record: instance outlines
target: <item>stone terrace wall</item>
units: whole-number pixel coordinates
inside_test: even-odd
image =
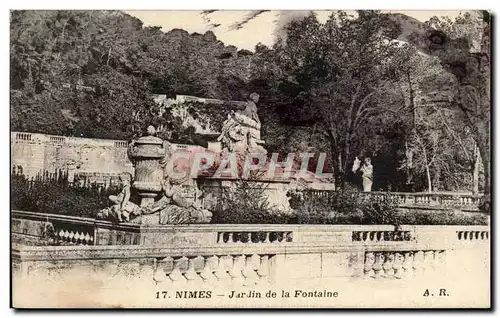
[[[128,306],[178,307],[187,304],[191,306],[217,307],[216,299],[211,302],[200,302],[196,300],[169,299],[167,303],[153,300],[157,291],[167,291],[173,295],[178,291],[211,291],[214,297],[226,294],[232,290],[247,292],[252,290],[262,292],[288,290],[293,294],[295,290],[320,290],[339,291],[345,299],[355,299],[361,293],[369,293],[385,304],[388,290],[394,295],[406,294],[396,306],[414,306],[423,300],[422,295],[426,288],[436,289],[447,288],[457,295],[453,300],[466,301],[462,286],[456,284],[467,278],[467,297],[482,297],[481,306],[487,306],[490,262],[489,228],[478,226],[425,226],[403,227],[399,233],[389,226],[347,226],[227,225],[198,225],[178,227],[152,227],[148,229],[157,236],[174,232],[192,240],[144,242],[139,245],[41,246],[13,245],[12,253],[14,280],[14,306],[30,303],[40,307],[59,305],[68,307],[103,306]],[[287,305],[296,307],[298,299],[292,296]],[[244,306],[246,300],[240,300],[235,306]],[[322,299],[335,308],[331,299]],[[342,305],[348,305],[350,300],[343,300]],[[43,293],[36,287],[43,286]]]
[[[127,156],[127,141],[69,137],[31,133],[11,132],[11,170],[15,167],[17,172],[21,172],[29,177],[33,177],[45,170],[53,173],[57,170],[68,171],[70,178],[76,174],[94,174],[98,173],[109,174],[116,174],[133,171],[132,165]],[[17,168],[21,166],[21,171]]]

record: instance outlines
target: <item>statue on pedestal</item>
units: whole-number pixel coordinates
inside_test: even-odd
[[[135,172],[135,181],[130,174],[119,176],[122,187],[121,193],[109,197],[113,205],[100,211],[97,216],[100,219],[104,219],[116,222],[125,222],[154,225],[165,224],[209,223],[213,214],[200,206],[183,194],[181,185],[184,180],[174,180],[170,178],[166,166],[171,154],[171,147],[169,143],[155,136],[155,129],[151,125],[148,129],[148,136],[142,137],[131,143],[128,153],[131,160],[134,164]],[[132,188],[141,199],[140,206],[130,201]]]
[[[251,93],[245,105],[246,106],[239,107],[238,111],[229,115],[227,120],[223,124],[221,135],[216,139],[222,143],[222,148],[227,152],[250,153],[267,153],[263,146],[264,142],[261,138],[260,134],[261,124],[257,112],[257,108],[256,104],[259,99],[259,95],[256,93]]]

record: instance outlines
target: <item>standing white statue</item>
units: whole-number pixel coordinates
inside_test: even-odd
[[[362,175],[363,191],[368,192],[370,192],[372,187],[373,181],[373,167],[371,164],[371,159],[367,157],[368,158],[365,158],[363,166],[360,169],[362,173]]]
[[[352,172],[355,173],[359,170],[362,174],[362,179],[363,191],[366,192],[371,192],[371,190],[373,182],[373,167],[371,163],[371,159],[367,156],[364,160],[363,166],[361,166],[361,159],[360,161],[356,155],[352,169]]]

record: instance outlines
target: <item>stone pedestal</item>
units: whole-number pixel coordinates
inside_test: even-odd
[[[287,180],[251,180],[253,181],[248,181],[251,187],[253,186],[257,189],[264,189],[268,203],[274,206],[278,209],[284,212],[290,212],[291,210],[289,203],[289,199],[287,196],[287,191],[294,188],[294,184]],[[224,189],[230,189],[239,181],[235,179],[213,178],[203,178],[202,181],[203,187],[205,192],[203,206],[207,209],[213,209],[216,205],[217,200],[219,199]]]

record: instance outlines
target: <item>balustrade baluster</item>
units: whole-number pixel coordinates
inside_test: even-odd
[[[372,232],[374,231],[370,232],[369,233],[369,241],[373,241],[372,242],[376,240],[376,232]]]
[[[260,279],[259,283],[269,283],[269,257],[268,255],[262,255],[260,258],[260,265],[257,271],[258,276],[259,274]]]
[[[424,262],[425,266],[423,267],[424,271],[434,271],[435,269],[434,255],[434,251],[430,250],[424,252]]]
[[[218,232],[217,243],[224,243],[224,233],[222,232]]]
[[[424,255],[423,251],[418,251],[414,253],[413,268],[413,274],[416,275],[423,271],[424,269]]]
[[[402,265],[403,271],[403,276],[408,276],[412,274],[413,274],[413,268],[414,254],[411,252],[405,252],[404,255],[404,260]]]
[[[369,252],[365,253],[364,274],[366,275],[369,276],[374,276],[373,266],[375,262],[375,254],[371,252]]]
[[[265,236],[264,243],[270,243],[270,238],[269,240],[270,232],[265,232]]]
[[[185,273],[184,272],[184,276],[190,283],[193,282],[202,282],[202,278],[199,276],[195,270],[195,260],[199,257],[189,257],[188,260],[188,267]]]
[[[203,281],[210,284],[216,281],[217,281],[217,277],[214,274],[212,270],[212,264],[216,262],[216,260],[218,264],[218,260],[213,259],[217,257],[215,256],[203,256],[203,268],[200,273],[200,277],[204,280]]]
[[[83,241],[87,244],[91,243],[90,242],[90,237],[89,233],[86,233],[86,234],[83,239]]]
[[[153,275],[153,280],[157,283],[162,283],[168,280],[168,277],[164,270],[165,259],[156,259],[156,267],[155,271]]]
[[[185,283],[186,281],[186,277],[184,277],[181,271],[181,263],[185,262],[186,261],[186,257],[182,257],[178,258],[173,259],[173,268],[169,275],[169,278],[175,283]]]
[[[400,253],[398,252],[394,254],[393,271],[393,273],[394,277],[399,279],[402,277],[403,273],[403,266],[404,256]]]
[[[374,277],[379,277],[381,273],[382,269],[382,266],[385,260],[383,253],[375,253],[375,261],[373,265]]]
[[[394,275],[394,271],[393,267],[394,261],[394,254],[392,253],[386,253],[384,256],[384,262],[382,266],[384,272],[384,276],[389,277]]]
[[[254,258],[255,260],[254,255],[247,255],[245,261],[245,265],[242,271],[242,273],[245,279],[243,285],[248,286],[252,286],[256,284],[257,284],[259,277],[256,272],[255,269]]]
[[[446,251],[444,250],[440,251],[435,251],[434,258],[434,265],[436,270],[440,273],[444,272],[443,271],[446,267]]]
[[[244,282],[244,278],[242,274],[242,271],[245,265],[245,255],[239,255],[233,257],[233,265],[230,271],[229,270],[229,275],[230,275],[234,284],[238,285],[242,285]]]
[[[383,241],[384,236],[384,232],[380,231],[376,231],[375,233],[376,241]]]
[[[212,256],[217,260],[213,262],[216,263],[214,274],[217,278],[218,280],[223,282],[227,282],[231,280],[231,278],[227,271],[232,267],[232,256],[220,256],[222,257]]]

